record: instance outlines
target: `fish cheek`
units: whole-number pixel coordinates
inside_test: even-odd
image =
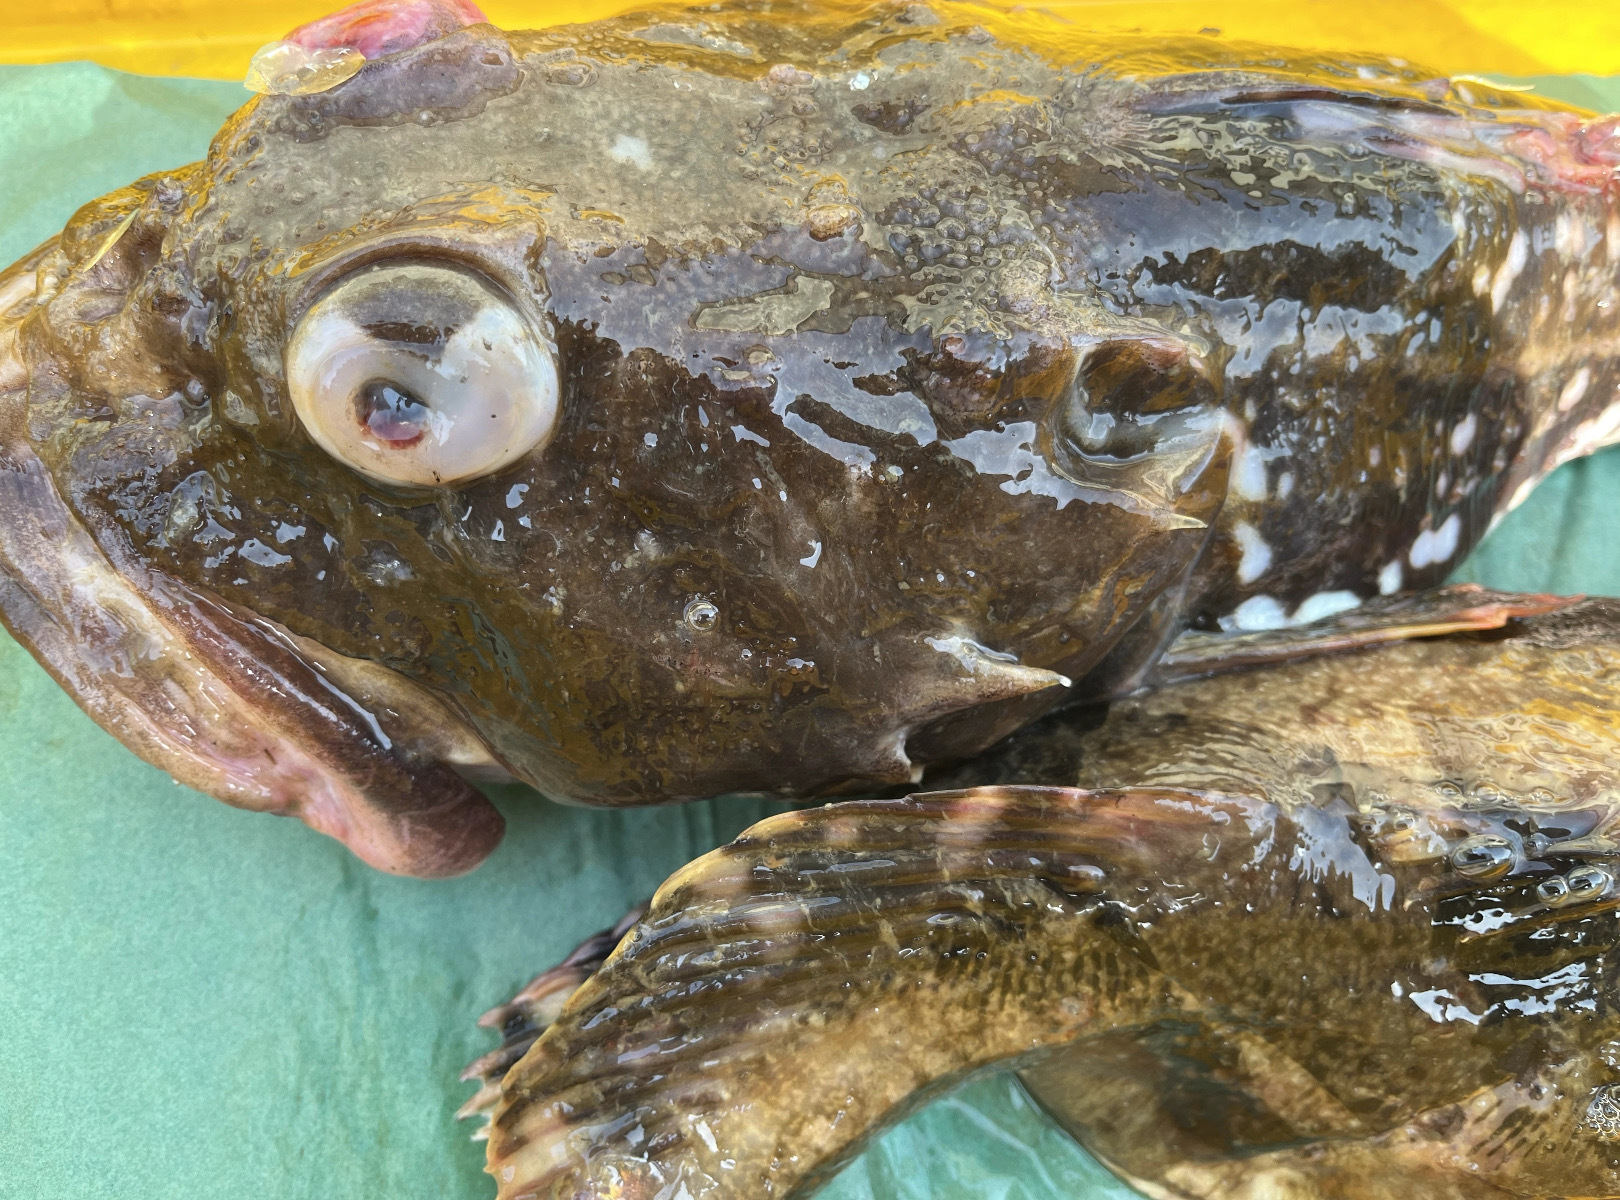
[[[813,653],[804,646],[809,623],[787,585],[778,478],[763,450],[732,435],[728,422],[767,428],[768,396],[718,396],[711,385],[650,350],[629,352],[566,322],[559,331],[565,396],[558,435],[546,448],[461,494],[452,523],[457,557],[467,565],[466,588],[511,643],[520,686],[485,677],[473,683],[467,701],[516,767],[547,790],[585,803],[646,803],[782,784],[775,765],[749,749],[769,744],[776,719],[818,687]]]

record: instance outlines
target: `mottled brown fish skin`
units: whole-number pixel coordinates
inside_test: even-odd
[[[559,797],[597,804],[661,803],[741,790],[800,794],[908,784],[922,764],[972,754],[1070,695],[1064,680],[1134,680],[1183,626],[1293,619],[1442,577],[1508,502],[1555,462],[1614,437],[1620,240],[1613,122],[1380,61],[1336,62],[1198,40],[1086,39],[1030,46],[1011,22],[963,28],[914,7],[835,5],[634,17],[526,34],[476,27],[373,63],[328,93],[257,98],[222,129],[205,163],[145,179],[82,209],[56,241],[0,280],[0,397],[14,412],[19,460],[37,461],[117,575],[178,579],[346,658],[380,665],[438,700],[478,758]],[[314,445],[291,409],[283,360],[291,332],[314,301],[362,267],[424,259],[477,272],[553,338],[562,385],[560,426],[544,447],[483,480],[430,491],[370,483]],[[409,743],[422,731],[379,710],[386,740]]]
[[[1409,642],[1163,687],[1087,720],[1071,712],[1030,727],[971,771],[1000,783],[897,800],[846,802],[770,819],[671,878],[637,925],[504,1079],[490,1132],[490,1167],[505,1198],[650,1197],[671,1186],[714,1197],[807,1196],[876,1130],[978,1068],[1017,1065],[1033,1094],[1096,1155],[1151,1196],[1206,1200],[1237,1196],[1372,1199],[1620,1196],[1620,1013],[1613,1004],[1620,937],[1620,815],[1612,789],[1620,726],[1611,691],[1620,663],[1620,601],[1590,601],[1496,631]]]

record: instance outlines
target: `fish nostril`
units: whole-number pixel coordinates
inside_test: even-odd
[[[1452,867],[1461,874],[1475,878],[1491,878],[1505,873],[1513,864],[1516,856],[1512,844],[1505,838],[1488,834],[1471,837],[1458,844],[1451,852],[1450,859]]]
[[[1121,459],[1135,458],[1151,453],[1163,439],[1183,432],[1176,415],[1204,409],[1214,403],[1214,393],[1199,364],[1183,346],[1140,339],[1126,339],[1093,347],[1080,368],[1063,420],[1070,443],[1082,456]]]
[[[376,379],[368,382],[360,388],[355,397],[355,413],[357,421],[378,441],[390,448],[405,448],[419,443],[425,435],[430,409],[409,391],[387,380]]]

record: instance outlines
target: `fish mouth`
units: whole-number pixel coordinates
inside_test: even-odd
[[[503,774],[482,740],[439,696],[380,664],[343,657],[256,614],[142,562],[117,529],[95,534],[69,507],[27,436],[28,365],[18,341],[21,323],[35,296],[29,259],[0,277],[0,620],[93,719],[139,756],[184,783],[236,807],[296,817],[384,872],[423,877],[451,876],[471,870],[492,852],[504,833],[504,820],[494,806],[462,776]]]

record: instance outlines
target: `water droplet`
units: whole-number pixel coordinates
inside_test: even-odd
[[[1555,876],[1544,880],[1536,886],[1536,894],[1541,901],[1546,904],[1556,906],[1564,902],[1569,892],[1569,885],[1562,876]]]
[[[706,599],[695,599],[686,606],[683,617],[690,628],[698,632],[707,632],[714,629],[719,619],[719,608]]]
[[[301,95],[327,91],[355,75],[367,62],[358,51],[347,48],[324,48],[309,50],[291,41],[279,41],[264,46],[253,56],[243,83],[248,90],[263,94],[284,95]]]
[[[1596,900],[1609,892],[1614,882],[1613,878],[1605,869],[1595,866],[1585,866],[1569,872],[1565,877],[1569,887],[1568,903]]]
[[[1475,879],[1487,879],[1501,876],[1515,863],[1516,854],[1512,843],[1499,835],[1483,834],[1465,839],[1451,851],[1450,860],[1452,867],[1461,874]]]

